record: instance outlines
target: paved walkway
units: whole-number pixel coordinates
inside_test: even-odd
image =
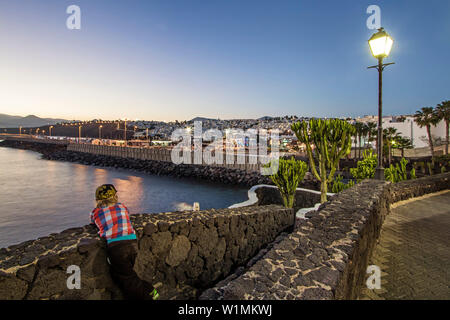
[[[450,299],[450,190],[446,193],[416,200],[395,207],[387,217],[383,225],[379,241],[369,264],[373,264],[379,266],[381,270],[381,289],[370,290],[364,285],[359,299]]]

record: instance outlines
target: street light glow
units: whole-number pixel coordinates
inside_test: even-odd
[[[384,29],[385,28],[380,28],[378,32],[373,35],[372,36],[369,40],[369,46],[371,50],[373,56],[378,59],[387,57],[389,55],[393,45],[393,40],[390,36]]]

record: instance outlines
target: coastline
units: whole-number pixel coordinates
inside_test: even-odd
[[[243,170],[190,164],[181,164],[177,165],[171,162],[152,160],[143,160],[101,155],[71,151],[67,151],[67,145],[45,143],[43,142],[33,142],[13,140],[5,140],[0,143],[0,147],[5,147],[22,149],[34,151],[42,154],[42,159],[71,162],[102,167],[118,168],[143,172],[148,174],[168,176],[176,178],[193,178],[212,182],[250,187],[256,185],[265,184],[274,185],[269,177],[261,175],[257,172],[247,172]],[[319,186],[315,180],[304,180],[298,187],[314,190],[319,190]]]

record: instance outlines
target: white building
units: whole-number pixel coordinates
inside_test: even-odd
[[[397,132],[402,136],[411,139],[414,148],[428,147],[428,137],[426,127],[420,128],[414,120],[414,116],[406,115],[408,116],[403,116],[404,120],[399,116],[384,116],[382,121],[383,129],[391,127],[397,129]],[[445,123],[442,119],[436,126],[432,126],[431,131],[432,137],[442,139],[444,142],[446,137],[445,127]],[[369,122],[373,122],[378,123],[378,116],[365,116],[356,120],[365,123]]]

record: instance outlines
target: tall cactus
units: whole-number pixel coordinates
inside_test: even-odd
[[[283,202],[284,206],[288,208],[292,208],[294,203],[295,193],[298,185],[303,179],[308,168],[306,163],[302,161],[294,159],[292,156],[290,160],[279,158],[279,165],[278,170],[275,174],[270,176],[271,179],[278,188],[280,192]]]
[[[309,159],[311,171],[321,184],[321,203],[327,202],[327,185],[332,181],[340,159],[350,153],[351,147],[351,137],[355,134],[355,129],[352,125],[345,121],[337,119],[327,119],[325,120],[312,118],[308,121],[299,122],[292,124],[291,129],[296,135],[300,142],[305,144]],[[315,144],[315,150],[318,160],[317,165],[313,155],[312,144]],[[316,170],[318,164],[319,171]],[[326,173],[328,168],[329,174]]]

